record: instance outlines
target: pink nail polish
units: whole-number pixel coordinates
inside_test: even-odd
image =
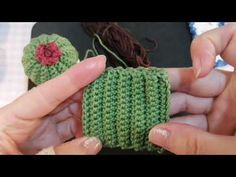
[[[149,138],[150,142],[151,142],[157,145],[162,147],[166,147],[167,139],[169,138],[170,134],[171,133],[167,130],[162,128],[155,128],[151,130],[149,136]]]
[[[169,133],[167,130],[159,128],[157,128],[156,130],[155,128],[155,133],[157,136],[161,136],[161,137],[166,139],[167,137],[168,139]]]

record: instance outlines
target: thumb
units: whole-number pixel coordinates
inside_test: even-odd
[[[193,65],[196,77],[203,77],[205,76],[213,69],[215,61],[217,55],[221,55],[224,59],[226,62],[235,67],[236,65],[236,59],[235,61],[236,54],[235,50],[236,36],[236,25],[234,24],[229,24],[225,26],[220,28],[214,29],[204,33],[196,38],[195,38],[191,44],[191,54],[193,62]]]
[[[81,137],[83,138],[78,138],[55,147],[48,148],[39,152],[38,155],[78,155],[94,155],[98,153],[102,148],[102,146],[100,140],[94,137]]]
[[[173,153],[178,154],[236,154],[236,138],[234,137],[211,134],[186,124],[172,123],[168,123],[166,124],[162,124],[158,125],[151,129],[149,135],[149,139],[152,143],[162,147],[167,150]]]

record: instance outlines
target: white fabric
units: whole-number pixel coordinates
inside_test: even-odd
[[[29,23],[0,23],[0,107],[1,107],[11,102],[21,95],[27,91],[28,84],[28,80],[24,73],[23,67],[21,63],[22,56],[24,47],[30,40],[31,34],[31,30],[35,22],[31,22]]]

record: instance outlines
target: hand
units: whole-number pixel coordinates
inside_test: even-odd
[[[236,40],[236,25],[227,25],[227,26],[210,31],[198,37],[192,42],[191,51],[193,62],[193,68],[186,69],[168,69],[169,76],[171,81],[171,87],[174,92],[171,99],[171,115],[184,111],[190,113],[190,115],[174,118],[168,123],[156,126],[150,131],[149,138],[151,142],[160,146],[176,154],[236,154],[236,139],[235,135],[236,127],[236,73],[216,70],[213,70],[213,67],[216,55],[220,54],[227,62],[235,67],[236,65],[236,54],[235,50]]]
[[[81,122],[81,108],[83,88],[101,75],[105,69],[105,56],[98,56],[93,58],[85,60],[67,70],[65,73],[47,82],[32,89],[12,103],[0,109],[0,154],[34,154],[47,147],[54,146],[54,150],[56,154],[97,154],[101,149],[101,144],[99,140],[95,138],[82,137]],[[80,137],[70,141],[76,134]]]

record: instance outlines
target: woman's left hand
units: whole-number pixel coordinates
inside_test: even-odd
[[[33,154],[37,153],[43,149],[49,147],[54,146],[54,150],[56,154],[96,154],[100,151],[102,146],[100,141],[96,138],[92,137],[93,138],[82,137],[81,122],[81,108],[83,88],[100,76],[105,69],[105,56],[97,56],[83,61],[69,69],[63,74],[32,89],[12,103],[0,109],[0,154]],[[80,137],[70,141],[76,134]]]

